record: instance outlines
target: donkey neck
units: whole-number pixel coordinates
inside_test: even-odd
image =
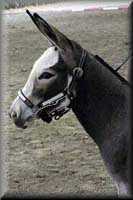
[[[126,115],[125,114],[128,109],[128,86],[124,80],[123,81],[109,69],[102,64],[96,60],[94,56],[88,53],[85,64],[83,68],[84,74],[81,80],[77,82],[76,93],[77,91],[77,96],[74,101],[72,109],[80,122],[84,128],[90,135],[98,145],[104,142],[107,132],[109,126],[113,127],[117,125],[122,122],[120,119],[124,119]]]

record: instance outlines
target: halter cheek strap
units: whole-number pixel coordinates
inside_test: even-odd
[[[68,96],[71,101],[76,97],[76,89],[77,81],[83,76],[83,72],[84,73],[82,68],[83,68],[86,58],[87,54],[87,53],[83,48],[82,53],[79,63],[78,67],[75,67],[73,70],[72,79],[69,85],[66,89],[67,96]]]

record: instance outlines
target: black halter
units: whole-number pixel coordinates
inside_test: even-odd
[[[72,75],[71,80],[63,92],[46,101],[42,102],[41,104],[35,105],[29,100],[23,92],[21,88],[21,90],[19,90],[18,95],[21,100],[30,108],[31,108],[36,118],[40,118],[44,121],[48,123],[50,123],[54,117],[55,120],[57,120],[61,117],[71,109],[71,104],[73,100],[76,96],[75,92],[75,88],[77,83],[77,80],[81,78],[83,74],[83,70],[82,68],[85,62],[87,54],[87,53],[83,48],[82,53],[78,67],[74,67]]]

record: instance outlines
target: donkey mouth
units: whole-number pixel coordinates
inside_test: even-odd
[[[19,121],[21,120],[17,121],[19,120],[15,121],[14,120],[15,125],[19,128],[25,129],[30,126],[29,125],[33,120],[33,118],[31,117],[29,117],[25,120],[27,121]]]
[[[18,122],[20,121],[16,121],[14,122],[17,127],[19,128],[26,129],[27,127],[26,123]]]

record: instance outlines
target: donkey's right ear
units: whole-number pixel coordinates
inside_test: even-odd
[[[57,38],[54,32],[46,21],[44,21],[38,14],[38,20],[36,16],[37,15],[36,13],[32,15],[29,10],[26,10],[27,14],[31,17],[32,20],[38,28],[43,35],[45,35],[45,36],[51,44],[57,46]]]
[[[52,45],[56,46],[61,53],[62,56],[64,60],[67,64],[67,65],[71,66],[75,66],[76,65],[75,60],[73,56],[73,46],[71,40],[68,39],[64,34],[59,31],[54,27],[51,25],[50,25],[36,13],[35,13],[32,15],[27,9],[27,13],[31,18],[42,34],[45,35],[45,36]]]
[[[45,37],[49,40],[51,44],[55,46],[60,50],[66,50],[66,48],[70,48],[71,42],[65,35],[60,32],[54,27],[51,25],[50,25],[42,18],[36,13],[35,13],[32,15],[29,10],[26,10],[27,14],[31,17],[32,20],[38,28],[43,35],[45,35]]]

